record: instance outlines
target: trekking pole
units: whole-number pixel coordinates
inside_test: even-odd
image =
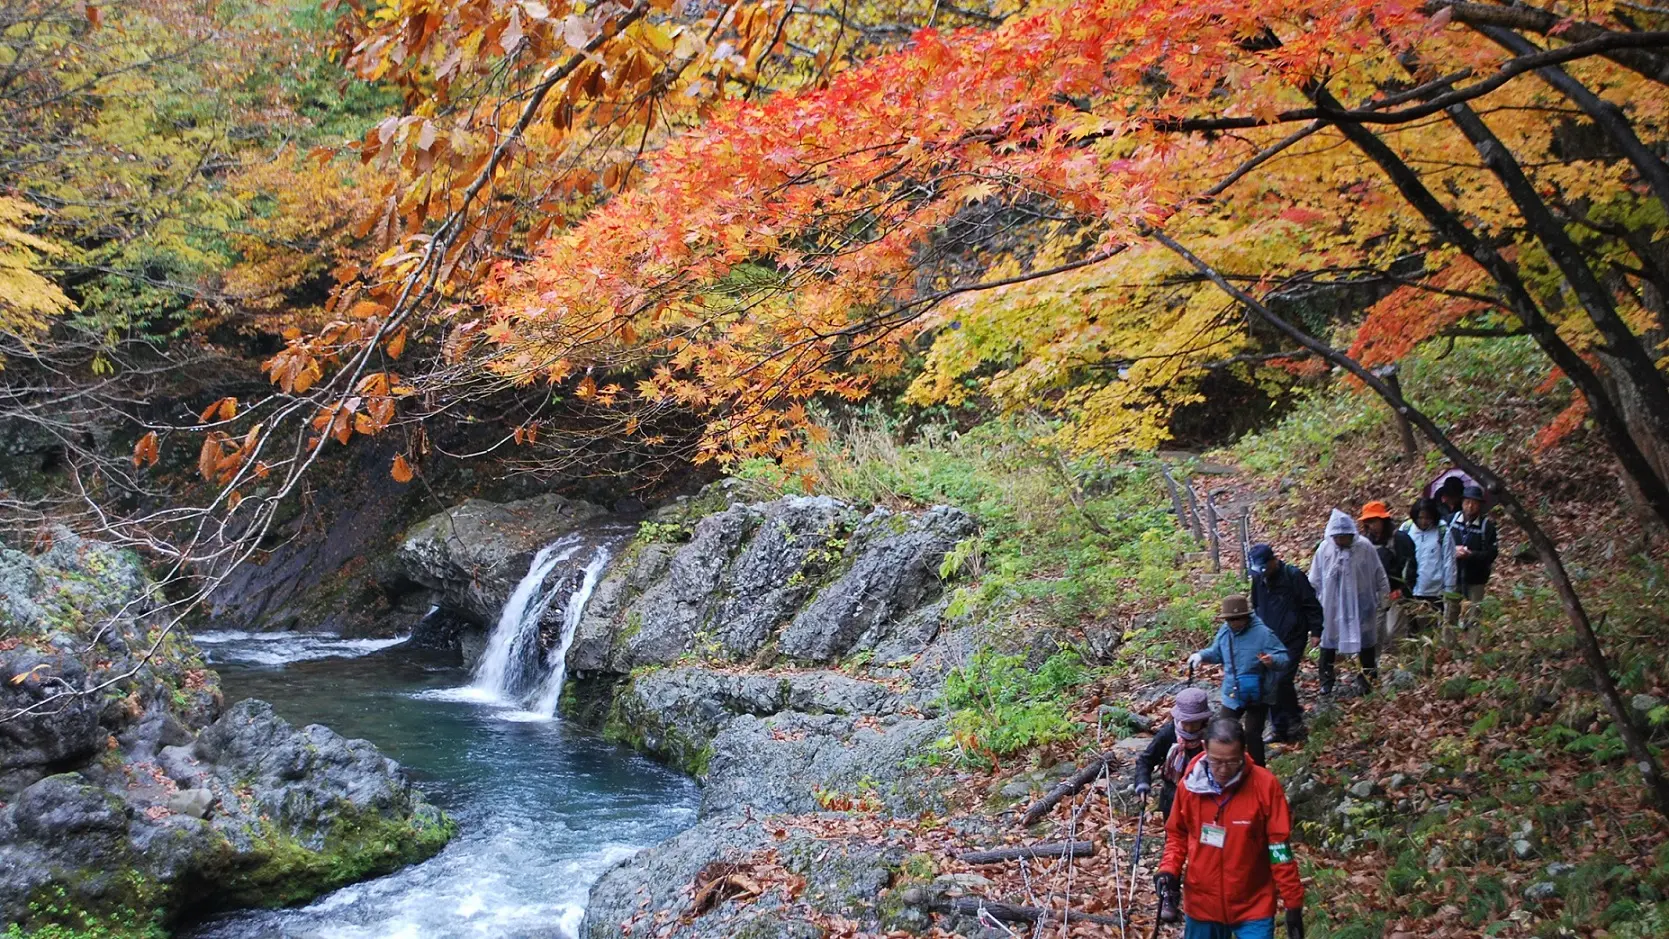
[[[1137,882],[1138,870],[1145,830],[1145,819],[1148,812],[1149,799],[1144,796],[1138,821],[1138,827],[1132,850],[1132,855],[1130,880],[1132,885],[1132,890]]]

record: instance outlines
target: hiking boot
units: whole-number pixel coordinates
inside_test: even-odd
[[[1364,673],[1358,673],[1354,679],[1354,683],[1358,697],[1364,697],[1372,693],[1374,689],[1373,685]]]
[[[1262,738],[1265,743],[1278,742],[1282,742],[1285,736],[1284,732],[1278,731],[1272,726],[1265,728],[1263,734]]]

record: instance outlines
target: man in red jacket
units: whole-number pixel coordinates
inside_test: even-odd
[[[1167,843],[1155,883],[1161,897],[1174,897],[1181,882],[1186,925],[1183,939],[1273,939],[1277,892],[1284,910],[1288,939],[1302,939],[1304,932],[1302,908],[1305,893],[1289,842],[1291,831],[1290,811],[1282,786],[1269,771],[1247,759],[1244,730],[1238,721],[1219,718],[1208,727],[1206,752],[1190,764],[1180,785],[1167,826]]]

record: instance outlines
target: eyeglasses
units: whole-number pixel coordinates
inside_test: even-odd
[[[1207,763],[1213,768],[1226,770],[1237,769],[1241,768],[1245,762],[1244,758],[1239,758],[1231,760],[1220,760],[1214,759],[1208,756],[1206,759]]]

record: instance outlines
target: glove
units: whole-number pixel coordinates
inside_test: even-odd
[[[1148,796],[1151,790],[1151,784],[1146,782],[1136,783],[1134,788],[1134,792],[1137,797],[1145,800]]]
[[[1158,921],[1165,923],[1174,923],[1180,921],[1180,885],[1176,876],[1168,873],[1161,873],[1155,876],[1155,888],[1159,898]]]
[[[1290,908],[1285,911],[1285,926],[1288,939],[1303,939],[1305,934],[1302,908],[1294,909]]]
[[[1196,668],[1201,665],[1203,661],[1200,654],[1196,652],[1190,655],[1187,661],[1187,665],[1191,668]]]

